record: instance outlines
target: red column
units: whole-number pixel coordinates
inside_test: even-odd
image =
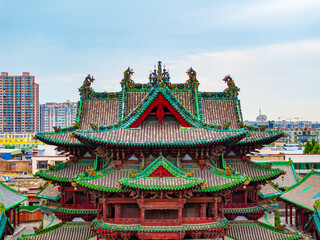
[[[200,206],[200,218],[206,218],[206,203],[201,203]]]
[[[224,218],[224,211],[223,206],[224,208],[224,203],[225,202],[221,201],[221,218]]]
[[[256,188],[256,203],[260,202],[259,201],[258,188],[257,186]]]
[[[285,207],[285,221],[287,225],[288,223],[288,205],[286,202]]]
[[[20,225],[20,203],[18,206],[18,225]]]
[[[86,193],[87,201],[87,205],[89,205],[89,192]]]
[[[289,207],[290,205],[290,224],[292,227],[292,205],[290,203]]]
[[[120,204],[115,204],[115,219],[116,221],[120,219],[121,215],[120,206]]]
[[[102,199],[103,205],[103,220],[106,221],[106,199],[104,198]]]
[[[97,220],[101,219],[100,218],[100,203],[98,199],[97,208]]]
[[[295,207],[295,225],[298,229],[298,210],[296,206]]]
[[[304,221],[305,223],[304,218],[304,210],[301,210],[301,221],[302,227],[302,231],[304,231],[304,226],[305,224]]]
[[[247,204],[247,199],[248,193],[246,189],[244,192],[244,202],[246,206]]]
[[[64,193],[63,195],[64,192],[62,187],[61,189],[61,194],[60,192],[61,196],[60,200],[61,206],[63,204],[64,200]]]
[[[218,215],[217,217],[218,213],[218,208],[217,204],[217,200],[215,197],[214,202],[214,219],[217,220],[218,219]]]
[[[77,192],[73,191],[73,205],[76,205],[76,193]]]
[[[11,209],[13,210],[13,218],[14,224],[14,228],[16,228],[16,208]]]

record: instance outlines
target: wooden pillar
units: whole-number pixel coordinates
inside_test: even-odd
[[[16,208],[11,209],[13,210],[13,218],[14,224],[14,228],[16,228]]]
[[[244,201],[245,205],[247,205],[247,201],[248,193],[246,188],[244,191]]]
[[[87,191],[86,196],[87,205],[89,205],[90,201],[89,200],[89,191],[88,193]]]
[[[256,203],[260,202],[259,201],[258,188],[256,185]]]
[[[304,210],[302,208],[301,210],[301,219],[302,231],[304,231],[305,219],[303,218],[305,218],[304,214]]]
[[[218,205],[217,207],[218,203],[217,205],[218,201],[217,203],[217,198],[214,198],[214,219],[217,220],[218,218],[217,214],[218,216]]]
[[[298,229],[298,210],[296,205],[295,208],[295,225]]]
[[[285,221],[287,225],[288,223],[288,205],[289,204],[285,203]]]
[[[102,199],[103,207],[102,205],[103,209],[103,220],[106,221],[106,214],[107,210],[106,207],[107,209],[106,202],[106,198],[104,198]]]
[[[20,225],[20,203],[17,208],[18,208],[18,225]]]
[[[293,225],[292,222],[292,205],[290,203],[289,207],[290,205],[290,225],[292,226]]]
[[[76,205],[76,193],[77,192],[73,191],[73,205]]]
[[[100,218],[100,202],[98,199],[97,208],[97,220],[101,219]]]
[[[121,217],[121,213],[120,204],[115,204],[115,219],[116,221],[120,219]]]
[[[201,203],[200,206],[200,218],[206,218],[206,203]]]
[[[223,220],[224,216],[224,207],[223,209],[224,205],[224,201],[221,201],[221,217]]]

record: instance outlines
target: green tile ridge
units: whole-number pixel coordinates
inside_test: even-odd
[[[53,207],[45,205],[40,205],[40,209],[46,211],[54,213],[59,213],[76,214],[97,214],[97,209],[75,209],[60,207],[62,206]]]
[[[226,225],[230,222],[226,219],[220,219],[219,221],[210,223],[194,224],[183,224],[180,226],[142,226],[139,224],[132,224],[128,225],[120,224],[107,223],[100,220],[95,219],[93,222],[94,228],[104,230],[125,231],[149,232],[179,232],[184,231],[182,232],[193,230],[204,230],[218,228],[228,226]]]
[[[64,141],[56,139],[51,138],[50,135],[57,135],[62,134],[73,133],[74,130],[77,130],[75,129],[69,131],[51,132],[37,132],[35,136],[35,137],[41,141],[46,141],[46,142],[58,145],[65,145],[78,146],[82,146],[84,145],[77,140],[75,140],[75,142],[68,141]]]

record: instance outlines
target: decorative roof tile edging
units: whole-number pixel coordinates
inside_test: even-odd
[[[194,230],[205,230],[226,227],[229,222],[227,219],[221,219],[217,222],[208,223],[196,224],[183,224],[180,226],[142,226],[139,224],[125,225],[121,224],[117,224],[107,223],[100,220],[95,219],[92,223],[96,229],[110,230],[117,231],[127,231],[148,232],[182,232]]]
[[[239,214],[253,213],[257,212],[270,210],[276,208],[278,206],[277,202],[276,204],[264,205],[265,206],[261,205],[252,207],[244,208],[224,208],[224,212],[226,213]]]
[[[10,223],[9,218],[6,216],[5,211],[2,211],[0,214],[0,239],[2,239],[6,225],[7,225],[7,222],[13,229],[13,227]]]
[[[61,206],[56,207],[52,207],[45,205],[40,205],[40,209],[44,211],[52,212],[53,213],[59,213],[76,214],[74,215],[81,214],[97,214],[97,209],[72,209],[60,207]]]

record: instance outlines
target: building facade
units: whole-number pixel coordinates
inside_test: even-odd
[[[41,104],[40,107],[40,131],[45,132],[52,131],[53,127],[57,126],[64,127],[62,128],[72,126],[72,123],[76,122],[77,112],[77,102],[70,102],[70,100],[65,101],[67,102],[59,103],[49,103]]]
[[[217,239],[229,236],[233,239],[239,239],[234,234],[240,233],[249,236],[262,232],[258,239],[300,239],[300,234],[287,234],[283,228],[276,229],[272,227],[265,228],[255,222],[264,215],[267,210],[276,207],[276,203],[264,198],[265,204],[261,204],[259,193],[262,185],[285,174],[283,170],[266,165],[257,165],[248,159],[247,154],[281,137],[284,132],[268,130],[243,124],[241,107],[238,98],[239,89],[229,75],[224,78],[228,87],[222,92],[198,92],[199,83],[196,77],[196,73],[191,67],[187,72],[190,78],[184,83],[172,84],[168,72],[158,62],[158,68],[150,74],[148,83],[135,83],[131,78],[133,71],[129,67],[124,73],[120,92],[95,92],[91,86],[94,79],[88,76],[79,90],[80,98],[77,121],[72,127],[64,128],[56,127],[54,132],[40,132],[35,135],[40,140],[70,154],[70,161],[37,172],[38,176],[59,186],[60,195],[55,197],[42,194],[42,198],[49,200],[40,207],[45,212],[51,212],[65,223],[60,229],[69,228],[68,222],[79,216],[90,224],[94,234],[99,239],[149,240],[154,239],[180,240],[185,239]],[[235,220],[238,216],[244,216],[252,222],[236,225],[229,220]],[[86,232],[87,227],[83,225],[81,232]]]
[[[6,72],[1,72],[0,79],[0,132],[7,133],[33,133],[39,131],[39,85],[35,81],[35,77],[30,75],[28,72],[23,72],[22,75],[16,76],[11,76]]]

